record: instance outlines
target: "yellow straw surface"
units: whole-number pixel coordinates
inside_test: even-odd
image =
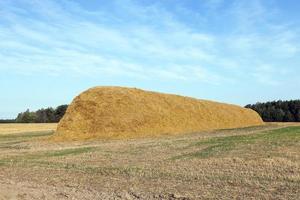
[[[115,87],[94,87],[84,92],[75,98],[67,110],[65,115],[58,125],[57,131],[53,138],[57,140],[80,140],[96,138],[102,139],[119,138],[131,138],[155,136],[180,134],[219,129],[236,128],[263,125],[263,121],[255,111],[243,108],[239,106],[192,98],[175,95],[151,92],[133,88]]]

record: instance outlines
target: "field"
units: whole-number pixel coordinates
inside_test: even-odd
[[[293,123],[287,124],[273,123],[258,127],[215,131],[189,134],[183,136],[122,140],[110,140],[60,143],[48,141],[48,137],[52,135],[56,124],[24,125],[0,125],[0,199],[182,199],[300,199],[300,124]]]
[[[14,123],[10,124],[0,124],[0,135],[6,134],[4,135],[11,134],[22,133],[35,132],[48,131],[52,131],[56,129],[57,124],[53,123],[42,123],[44,124],[33,123],[23,124]]]

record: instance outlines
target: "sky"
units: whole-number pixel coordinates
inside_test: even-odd
[[[0,118],[14,118],[19,112],[64,104],[69,104],[76,95],[90,87],[106,85],[132,87],[205,99],[241,105],[280,99],[285,100],[300,98],[299,88],[300,84],[300,2],[296,0],[147,0],[72,0],[0,0]]]

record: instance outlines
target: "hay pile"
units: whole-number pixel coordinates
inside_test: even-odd
[[[163,135],[170,134],[177,134],[218,129],[233,128],[262,125],[263,121],[255,111],[237,106],[209,101],[174,95],[144,91],[139,89],[119,87],[95,87],[84,92],[75,98],[69,107],[65,115],[58,125],[57,131],[54,138],[65,140],[76,140],[94,138],[128,138]]]

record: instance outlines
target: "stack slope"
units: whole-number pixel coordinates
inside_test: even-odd
[[[65,115],[58,125],[54,138],[65,140],[78,140],[96,138],[108,139],[109,138],[131,138],[175,134],[179,134],[219,129],[236,128],[262,125],[263,121],[255,111],[238,106],[210,101],[197,99],[175,95],[146,91],[134,88],[116,87],[94,87],[84,92],[75,98],[67,110]]]

